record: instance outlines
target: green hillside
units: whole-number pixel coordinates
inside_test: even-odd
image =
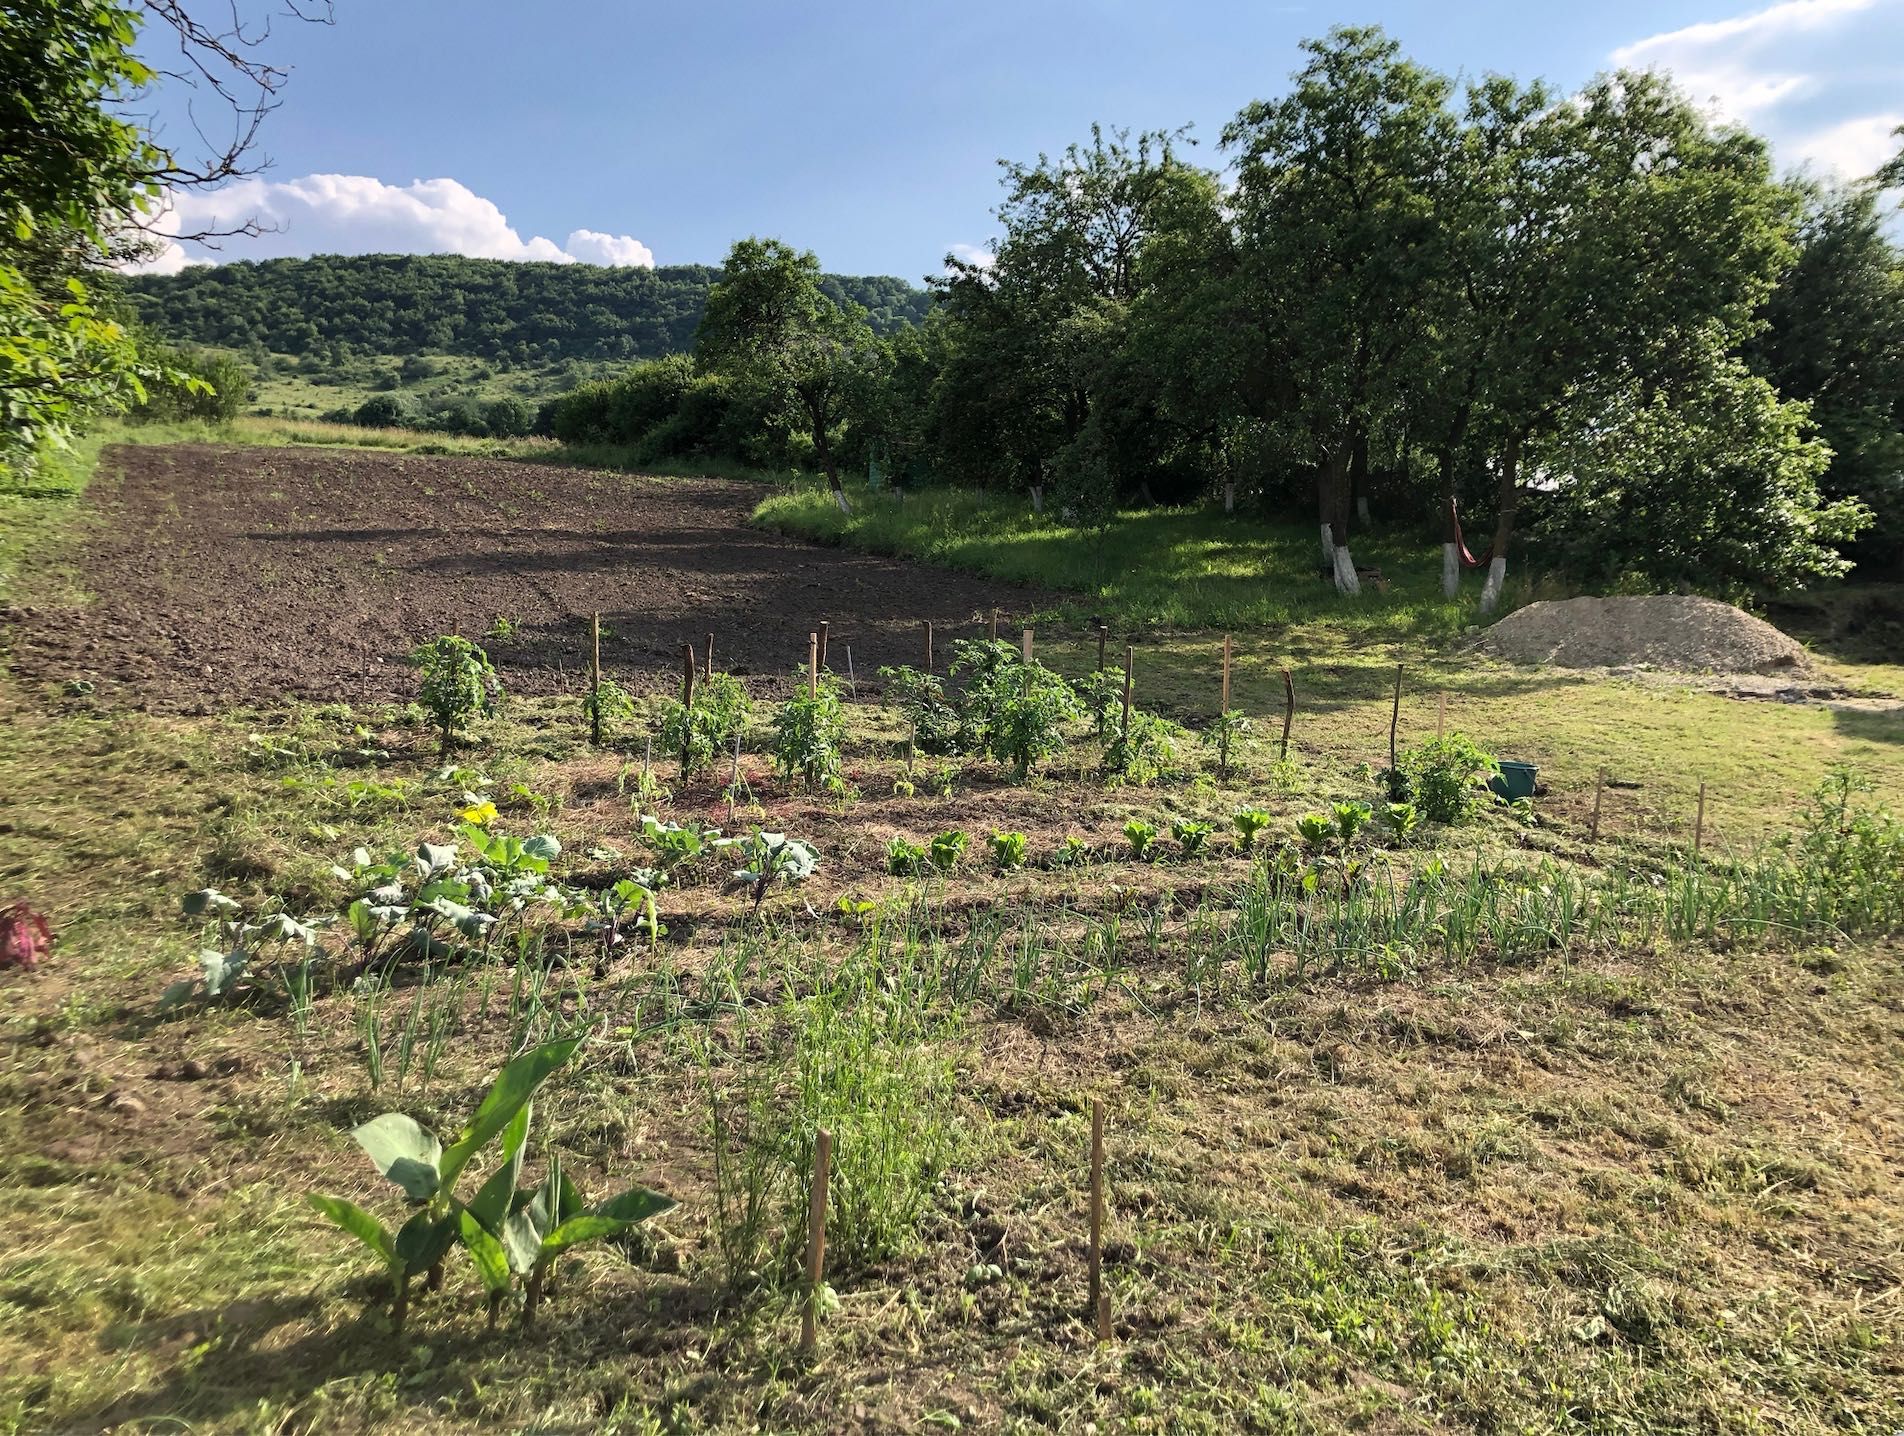
[[[140,275],[127,281],[127,294],[142,322],[172,342],[336,360],[364,354],[457,356],[527,365],[557,360],[632,360],[690,350],[708,290],[721,277],[718,268],[700,265],[636,268],[477,259],[450,255],[323,256],[191,267],[175,275]],[[867,308],[875,330],[889,332],[924,317],[927,291],[894,277],[827,276],[825,286],[836,300],[849,299]]]

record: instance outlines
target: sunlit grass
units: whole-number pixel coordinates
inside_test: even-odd
[[[1347,635],[1396,638],[1448,636],[1473,622],[1478,585],[1452,601],[1440,595],[1440,550],[1413,525],[1359,534],[1354,549],[1358,565],[1382,573],[1357,600],[1343,600],[1323,574],[1316,532],[1310,524],[1277,522],[1200,507],[1125,510],[1102,536],[1033,511],[1022,496],[943,488],[907,495],[903,501],[886,494],[855,493],[853,514],[841,515],[823,489],[806,488],[766,498],[755,511],[758,523],[819,541],[908,557],[1073,595],[1061,605],[1075,618],[1097,613],[1115,621],[1170,627],[1245,628],[1300,623],[1338,627]],[[1509,605],[1533,597],[1532,586],[1524,581],[1509,592]]]

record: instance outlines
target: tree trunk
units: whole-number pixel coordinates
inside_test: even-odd
[[[1506,573],[1506,553],[1514,528],[1518,498],[1518,475],[1523,437],[1516,433],[1508,439],[1501,460],[1498,496],[1498,518],[1491,551],[1491,558],[1480,602],[1480,612],[1485,615],[1494,613],[1499,606]]]
[[[817,413],[811,415],[815,454],[827,478],[832,495],[839,512],[844,515],[851,515],[852,509],[843,488],[827,437],[823,417]]]
[[[1224,487],[1224,513],[1229,514],[1234,513],[1235,501],[1235,483],[1227,482]]]
[[[1445,598],[1453,598],[1459,595],[1461,568],[1457,525],[1454,451],[1445,448],[1438,454],[1438,461],[1443,509],[1444,531],[1442,577],[1442,590]]]
[[[1354,499],[1353,508],[1357,520],[1366,526],[1371,522],[1369,500],[1370,473],[1369,466],[1368,439],[1365,432],[1357,431],[1352,442],[1349,475],[1349,489]]]
[[[1350,464],[1347,446],[1332,450],[1320,467],[1318,480],[1321,529],[1325,555],[1332,567],[1334,580],[1338,592],[1345,595],[1359,594],[1359,585],[1349,547]]]
[[[1042,515],[1044,494],[1043,486],[1034,484],[1030,489],[1034,514]]]

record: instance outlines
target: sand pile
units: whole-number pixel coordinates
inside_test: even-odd
[[[1584,598],[1533,603],[1508,615],[1485,632],[1480,649],[1511,662],[1579,668],[1653,668],[1683,672],[1744,673],[1803,673],[1809,664],[1803,648],[1779,630],[1731,605],[1701,597],[1649,596],[1644,597]]]

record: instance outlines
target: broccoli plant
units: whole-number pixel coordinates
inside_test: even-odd
[[[35,970],[43,954],[53,943],[53,935],[46,917],[20,900],[0,910],[0,971],[13,966],[27,972]]]
[[[419,700],[440,734],[440,757],[447,760],[455,735],[477,718],[492,716],[497,709],[502,695],[501,684],[484,649],[457,635],[444,635],[418,646],[410,655],[410,662],[420,673]]]
[[[994,832],[989,840],[994,866],[1001,871],[1023,868],[1029,840],[1023,832]]]
[[[783,780],[801,779],[809,789],[820,790],[839,779],[845,725],[837,678],[824,672],[810,693],[803,674],[796,695],[785,703],[775,719],[774,755]]]
[[[730,880],[735,886],[751,890],[753,910],[757,913],[769,888],[777,882],[789,887],[798,886],[812,877],[818,866],[817,852],[809,843],[785,835],[757,829],[747,837],[717,838],[712,843],[716,849],[737,852],[748,865],[733,872]]]
[[[1246,808],[1237,810],[1232,816],[1231,822],[1237,833],[1240,851],[1247,853],[1252,851],[1258,833],[1273,821],[1273,815],[1264,809]]]
[[[691,822],[684,824],[673,822],[663,823],[653,815],[643,815],[640,820],[643,838],[655,853],[661,880],[665,883],[672,883],[678,871],[688,866],[705,853],[711,852],[720,836],[718,829]]]
[[[229,999],[267,955],[293,948],[307,960],[316,943],[317,929],[281,911],[271,911],[248,920],[240,902],[209,888],[187,894],[182,903],[183,915],[201,921],[207,934],[199,955],[200,975],[170,984],[160,996],[160,1011],[168,1011],[197,997],[209,1000]]]

